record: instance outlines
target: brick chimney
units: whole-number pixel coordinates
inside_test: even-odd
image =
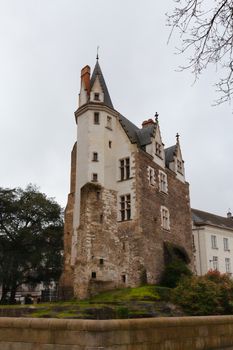
[[[90,95],[90,66],[86,65],[86,66],[82,68],[81,73],[81,84],[83,83],[87,92],[87,95]]]
[[[143,121],[142,126],[142,128],[145,128],[152,125],[155,125],[155,123],[152,119],[148,119],[148,120]]]

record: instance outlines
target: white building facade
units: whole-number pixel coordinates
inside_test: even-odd
[[[194,255],[195,257],[194,262],[197,275],[204,275],[210,270],[217,270],[222,273],[227,273],[232,276],[233,268],[233,218],[230,212],[224,217],[216,215],[206,212],[194,209],[192,209],[193,231],[193,237]]]

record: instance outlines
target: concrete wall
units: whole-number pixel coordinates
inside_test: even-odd
[[[101,350],[183,350],[206,349],[210,350],[215,349],[222,350],[224,349],[233,350],[233,316],[219,316],[217,317],[194,317],[172,318],[165,318],[125,320],[111,320],[103,321],[81,320],[39,319],[15,318],[0,318],[0,350]]]

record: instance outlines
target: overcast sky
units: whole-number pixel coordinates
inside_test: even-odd
[[[216,107],[211,107],[216,96],[214,85],[217,73],[212,67],[202,75],[197,83],[193,85],[194,78],[190,72],[176,72],[177,67],[184,62],[184,57],[174,54],[175,47],[179,45],[179,36],[174,36],[168,45],[169,29],[166,25],[166,12],[171,12],[174,5],[172,0],[157,1],[151,0],[24,0],[0,0],[0,158],[1,162],[0,187],[24,187],[29,183],[37,184],[43,192],[65,206],[69,189],[70,152],[75,141],[76,127],[73,113],[77,107],[81,68],[88,63],[92,68],[95,64],[96,46],[100,46],[100,64],[115,108],[139,127],[143,120],[153,117],[158,111],[163,141],[167,147],[175,143],[175,134],[179,132],[187,179],[190,184],[191,203],[192,207],[225,216],[229,207],[233,211],[233,154],[233,123],[232,106],[227,104]]]

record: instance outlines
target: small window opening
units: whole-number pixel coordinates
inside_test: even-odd
[[[100,121],[99,114],[100,113],[96,112],[94,114],[94,124],[100,124]]]
[[[99,200],[100,198],[100,191],[97,191],[96,194],[96,199]]]
[[[92,176],[92,180],[93,182],[97,182],[98,180],[98,174],[97,173],[93,173]]]
[[[126,275],[122,275],[122,282],[125,283],[126,283]]]
[[[123,242],[122,245],[123,251],[125,251],[125,242]]]
[[[99,260],[100,265],[103,265],[104,264],[104,260],[105,259],[101,258]]]
[[[91,276],[94,280],[96,277],[96,272],[92,272],[91,275]]]
[[[94,93],[94,100],[99,101],[100,100],[99,96],[100,98],[99,93]]]
[[[93,152],[93,159],[91,160],[95,161],[98,161],[98,153],[97,152]]]
[[[109,116],[107,116],[107,128],[111,129],[112,127],[112,118]]]
[[[100,223],[103,223],[103,214],[101,214],[100,217]]]
[[[109,148],[112,148],[112,141],[109,141]]]

